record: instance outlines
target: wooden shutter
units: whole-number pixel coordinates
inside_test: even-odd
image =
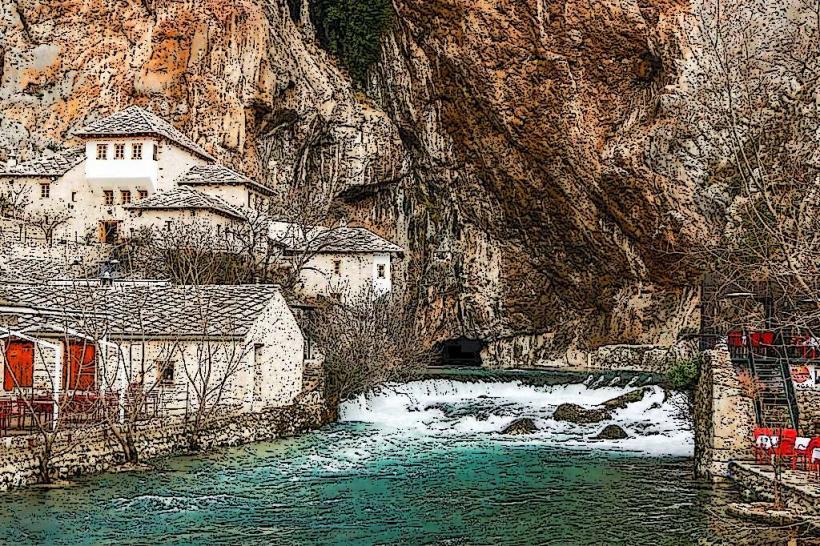
[[[63,370],[63,387],[76,390],[92,390],[95,386],[95,348],[93,344],[82,342],[69,342],[68,349]]]
[[[15,386],[24,387],[32,387],[33,381],[34,343],[23,341],[10,341],[6,346],[6,364],[4,372],[4,391],[10,391],[14,390]]]

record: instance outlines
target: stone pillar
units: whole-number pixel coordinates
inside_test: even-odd
[[[702,366],[698,382],[695,389],[694,408],[695,443],[695,468],[697,476],[715,478],[728,475],[728,463],[733,460],[748,460],[754,457],[751,440],[752,432],[755,425],[755,414],[753,401],[743,394],[738,377],[739,370],[731,363],[728,352],[724,349],[704,351]]]

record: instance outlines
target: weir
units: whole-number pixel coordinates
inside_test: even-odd
[[[666,393],[660,386],[649,386],[643,398],[614,411],[611,418],[598,423],[580,424],[555,420],[552,415],[560,404],[569,403],[592,407],[635,390],[635,386],[610,386],[599,377],[590,376],[586,382],[545,385],[526,384],[520,381],[461,381],[449,379],[430,379],[389,386],[341,404],[339,417],[341,422],[364,422],[380,429],[380,434],[417,436],[466,442],[493,439],[568,448],[626,451],[656,455],[692,456],[694,447],[692,426],[684,395],[680,393]],[[499,433],[509,424],[521,417],[532,418],[539,430],[526,436],[510,436]],[[618,440],[593,439],[609,424],[617,424],[629,434],[629,438]]]

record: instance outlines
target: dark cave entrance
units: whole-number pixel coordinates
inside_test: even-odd
[[[441,342],[439,346],[440,359],[438,365],[446,367],[466,366],[475,367],[480,367],[482,363],[480,353],[485,344],[480,340],[470,339],[463,336],[458,338]]]

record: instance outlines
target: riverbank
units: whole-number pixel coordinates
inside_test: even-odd
[[[289,406],[268,409],[257,413],[242,413],[220,416],[203,425],[199,438],[198,452],[207,452],[218,447],[234,446],[291,436],[321,427],[335,419],[335,409],[328,409],[319,389],[302,395]],[[58,433],[48,465],[51,479],[56,481],[73,479],[79,476],[109,471],[123,464],[125,460],[121,445],[115,440],[109,429],[102,427],[96,429],[68,430]],[[38,436],[3,437],[0,449],[0,491],[43,483],[40,467],[43,439]],[[165,418],[138,423],[134,445],[142,461],[175,455],[191,454],[186,423],[181,419]]]

